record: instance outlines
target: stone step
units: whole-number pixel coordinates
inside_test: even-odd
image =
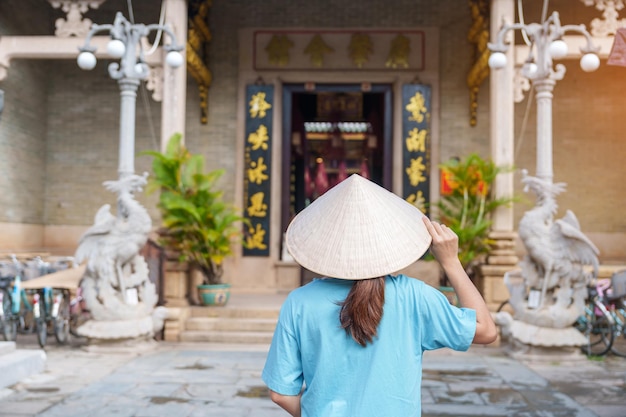
[[[0,355],[11,353],[15,351],[16,349],[16,345],[14,341],[2,341],[4,342],[0,342]]]
[[[212,317],[235,318],[260,318],[277,319],[279,312],[279,306],[275,308],[256,308],[234,307],[225,306],[221,307],[192,306],[190,309],[190,317]]]
[[[40,373],[44,371],[46,362],[46,355],[44,351],[40,349],[15,349],[15,342],[2,342],[12,344],[12,347],[8,345],[0,347],[0,352],[5,352],[0,355],[0,388],[4,388],[13,385],[26,378],[34,374]]]
[[[241,344],[268,344],[272,341],[273,332],[266,332],[234,331],[215,331],[193,330],[187,330],[181,333],[180,338],[180,342],[201,342],[218,343]]]
[[[242,344],[270,344],[279,314],[280,308],[285,298],[285,294],[232,294],[228,304],[221,307],[199,306],[190,306],[189,314],[179,335],[180,341],[187,342],[204,342]]]
[[[273,332],[276,326],[277,320],[274,318],[255,318],[209,317],[191,317],[186,321],[185,330],[212,331],[242,331]]]

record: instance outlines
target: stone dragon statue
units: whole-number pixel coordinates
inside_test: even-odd
[[[94,223],[81,237],[75,256],[78,263],[87,262],[86,271],[80,284],[87,306],[95,320],[136,320],[151,316],[157,301],[155,286],[149,279],[148,267],[140,251],[146,243],[152,224],[151,219],[146,209],[134,199],[134,193],[141,191],[147,180],[147,173],[142,176],[132,174],[114,181],[107,181],[103,183],[107,190],[117,193],[117,216],[111,214],[109,204],[102,205],[95,216]]]
[[[590,239],[585,236],[574,213],[568,209],[562,218],[554,220],[557,209],[556,196],[565,190],[565,183],[555,183],[531,176],[524,169],[522,180],[525,192],[532,191],[536,196],[536,205],[524,214],[519,224],[519,236],[526,248],[527,253],[520,263],[525,289],[540,295],[537,304],[531,305],[526,299],[526,291],[511,291],[511,304],[516,312],[514,318],[540,327],[561,328],[571,327],[583,310],[588,285],[593,278],[597,277],[599,264],[598,257],[599,251]]]

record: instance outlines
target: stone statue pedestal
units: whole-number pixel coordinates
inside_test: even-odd
[[[81,336],[96,340],[120,340],[150,337],[154,334],[154,327],[153,320],[151,316],[136,319],[114,320],[89,320],[75,330]]]
[[[138,337],[140,338],[128,339],[92,340],[91,338],[88,343],[80,348],[84,351],[94,353],[106,353],[139,355],[146,352],[150,352],[158,348],[159,343],[150,337]]]
[[[507,330],[509,338],[527,345],[544,348],[565,347],[577,348],[584,345],[586,340],[582,333],[573,327],[557,328],[542,327],[514,319],[509,324]]]
[[[528,363],[543,364],[548,364],[552,365],[557,364],[563,365],[569,363],[574,364],[578,362],[588,362],[588,357],[581,352],[579,347],[563,346],[554,346],[550,347],[534,346],[522,343],[511,339],[505,349],[507,355],[517,360]]]
[[[89,320],[76,329],[77,334],[88,338],[88,344],[82,347],[83,349],[90,352],[141,353],[146,351],[150,351],[156,348],[158,344],[153,338],[154,332],[154,326],[152,317],[148,316],[140,319],[116,320],[103,321]]]
[[[510,356],[523,361],[543,362],[547,363],[583,360],[587,359],[580,349],[586,342],[585,336],[573,327],[557,328],[542,327],[521,321],[513,319],[509,313],[503,312],[495,314],[495,322],[502,327],[502,340],[508,344],[507,352]]]

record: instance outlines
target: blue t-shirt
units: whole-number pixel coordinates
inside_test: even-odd
[[[303,417],[408,417],[421,415],[422,351],[446,347],[461,351],[468,350],[476,330],[475,310],[453,307],[442,293],[421,281],[401,275],[386,277],[384,312],[374,342],[362,347],[340,327],[339,317],[340,303],[345,299],[354,281],[333,279],[318,279],[291,292],[282,307],[262,376],[263,380],[271,390],[284,395],[297,395],[302,391],[301,405]]]

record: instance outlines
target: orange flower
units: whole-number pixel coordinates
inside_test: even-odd
[[[457,183],[453,181],[453,174],[449,170],[445,168],[441,170],[441,188],[440,193],[444,196],[451,195],[456,188],[459,187]]]
[[[488,190],[489,188],[488,184],[481,180],[478,182],[477,189],[477,193],[480,195],[485,196],[488,194]]]

